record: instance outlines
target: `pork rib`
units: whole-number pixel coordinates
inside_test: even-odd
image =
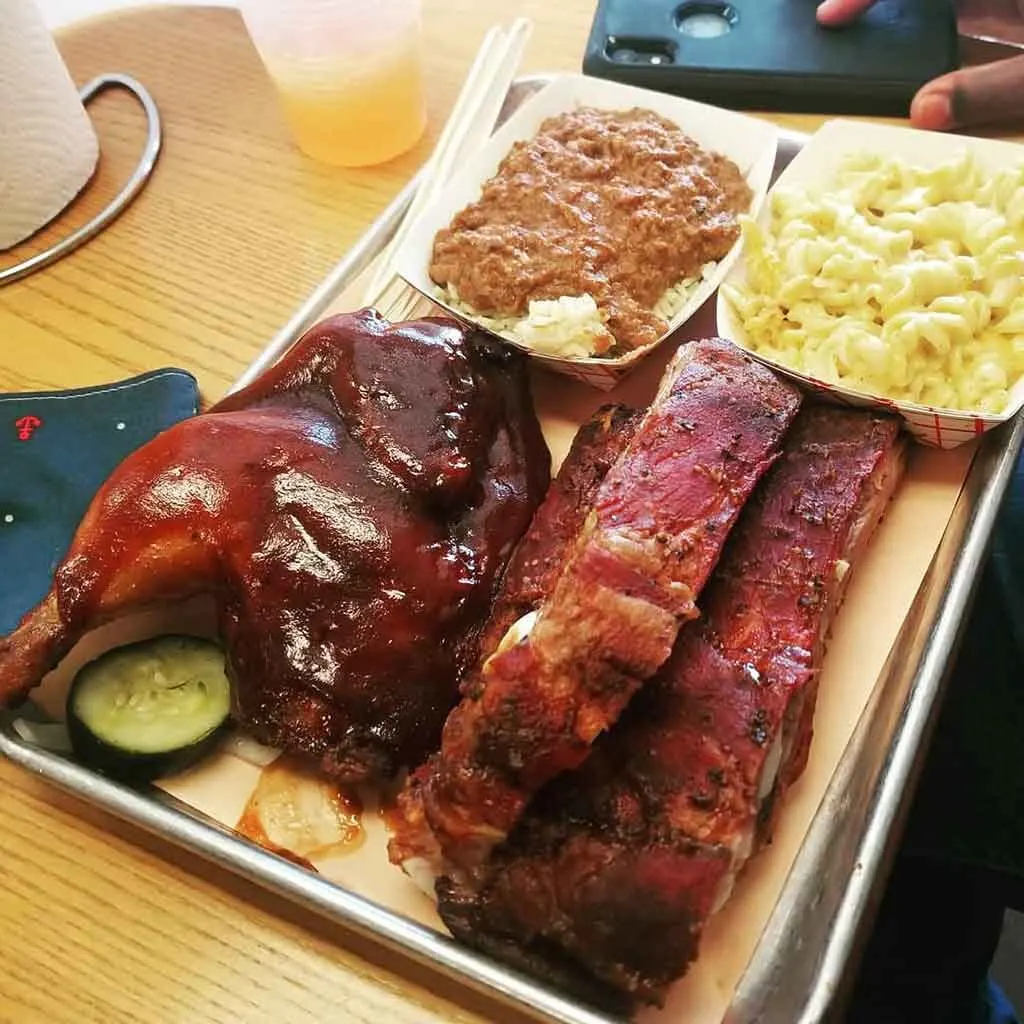
[[[704,922],[729,895],[737,872],[767,836],[779,797],[806,766],[819,668],[826,634],[847,582],[849,567],[866,545],[902,474],[904,448],[896,420],[865,413],[812,405],[800,414],[779,460],[744,511],[702,601],[706,617],[683,630],[669,663],[643,690],[579,771],[549,784],[490,863],[486,883],[474,889],[451,878],[438,883],[441,915],[456,937],[513,961],[565,972],[568,961],[634,998],[655,1003],[694,958]]]
[[[527,637],[496,649],[463,684],[463,700],[446,720],[440,752],[416,775],[403,799],[407,842],[395,842],[391,856],[400,860],[403,844],[425,851],[435,842],[434,872],[442,865],[472,873],[506,836],[533,794],[550,779],[581,764],[596,737],[613,724],[639,686],[668,659],[681,624],[697,615],[695,602],[747,497],[773,460],[800,403],[799,392],[726,341],[711,339],[682,347],[667,368],[658,393],[626,447],[604,479]],[[426,826],[434,837],[409,837]]]
[[[571,446],[530,525],[508,563],[479,650],[483,661],[497,649],[512,627],[536,610],[552,591],[569,548],[578,533],[600,485],[633,434],[642,414],[623,405],[607,405],[599,409],[577,432]],[[395,833],[389,847],[390,858],[415,879],[429,895],[433,893],[433,866],[439,862],[440,853],[431,831],[424,821],[418,793],[419,780],[429,769],[423,768],[400,794],[397,813],[392,816]]]
[[[480,658],[485,659],[494,652],[513,624],[538,608],[551,593],[569,547],[579,531],[601,483],[635,431],[641,415],[633,409],[620,405],[605,405],[581,426],[557,474],[506,568],[480,647]]]

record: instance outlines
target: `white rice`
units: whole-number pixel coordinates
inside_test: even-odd
[[[495,334],[528,347],[540,354],[565,358],[587,358],[605,356],[615,344],[593,297],[588,294],[530,301],[527,316],[489,316],[480,313],[461,300],[454,285],[435,288],[435,295],[455,311]],[[667,322],[671,321],[688,302],[694,290],[706,281],[717,265],[711,262],[704,265],[699,276],[683,280],[666,290],[651,311]]]

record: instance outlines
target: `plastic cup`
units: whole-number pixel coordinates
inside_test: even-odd
[[[427,123],[420,37],[420,0],[241,0],[240,7],[247,29],[278,92],[283,111],[299,148],[312,158],[338,166],[355,167],[381,164],[410,149],[420,138]]]

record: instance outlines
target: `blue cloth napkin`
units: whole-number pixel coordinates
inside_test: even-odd
[[[181,369],[162,369],[123,381],[84,389],[0,396],[0,636],[11,631],[23,615],[47,594],[54,570],[67,549],[93,495],[123,458],[171,425],[198,412],[199,396],[195,377]]]

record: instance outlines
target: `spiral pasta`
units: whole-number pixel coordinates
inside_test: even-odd
[[[747,279],[743,285],[723,284],[722,291],[743,330],[747,347],[792,369],[833,384],[894,399],[950,409],[997,414],[1005,408],[1013,384],[1024,374],[1024,164],[988,175],[967,149],[938,167],[918,167],[898,158],[856,153],[843,162],[833,188],[821,193],[799,187],[777,188],[772,195],[768,226],[742,219]]]

